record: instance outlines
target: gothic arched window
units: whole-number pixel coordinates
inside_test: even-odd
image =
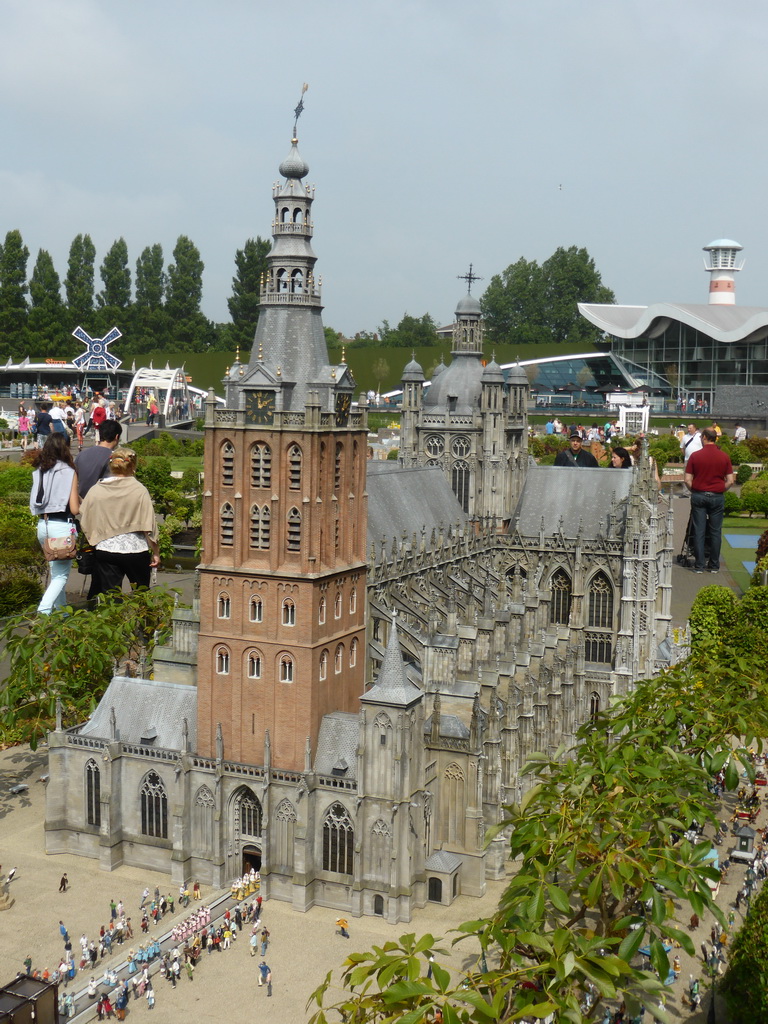
[[[222,593],[218,595],[217,608],[217,617],[220,619],[229,619],[231,616],[231,601],[229,595]]]
[[[271,487],[271,449],[266,443],[258,442],[251,447],[251,481],[252,487],[261,489]]]
[[[300,447],[296,444],[292,444],[288,450],[289,468],[289,485],[290,489],[301,489],[302,460],[302,453]]]
[[[279,803],[272,819],[273,823],[274,852],[276,859],[276,868],[290,869],[293,864],[294,836],[297,817],[296,811],[292,803],[286,798]]]
[[[327,601],[325,596],[321,596],[319,603],[318,619],[318,623],[321,625],[325,623],[326,619],[327,607]]]
[[[335,653],[335,674],[341,674],[343,667],[344,644],[338,644]]]
[[[301,515],[298,508],[294,507],[288,512],[287,525],[287,547],[288,551],[299,552],[301,547]]]
[[[470,470],[468,465],[465,461],[461,460],[454,463],[452,469],[452,488],[464,512],[468,512],[469,506],[470,478]]]
[[[221,451],[221,478],[223,486],[232,486],[234,483],[234,462],[235,450],[233,445],[228,441],[223,444]]]
[[[253,792],[247,787],[243,787],[238,793],[235,799],[235,812],[240,835],[255,838],[262,837],[262,807],[260,802]]]
[[[268,504],[261,507],[257,504],[252,506],[251,511],[250,538],[250,547],[256,549],[268,549],[270,540],[270,523],[271,513]]]
[[[155,771],[150,771],[145,778],[140,791],[141,811],[141,834],[164,839],[168,838],[167,807],[167,795],[162,781]]]
[[[465,436],[459,436],[454,439],[452,443],[451,450],[454,457],[458,459],[464,459],[470,454],[471,446],[469,439]]]
[[[342,596],[340,591],[337,591],[335,598],[334,607],[334,615],[337,620],[341,617],[342,609]]]
[[[461,766],[456,762],[451,762],[446,768],[443,775],[443,781],[440,791],[441,812],[439,824],[442,840],[453,843],[462,841],[462,836],[465,804],[465,777]]]
[[[350,648],[350,657],[349,662],[351,668],[356,666],[358,650],[359,643],[357,638],[355,638],[351,641]]]
[[[608,633],[585,633],[585,658],[587,662],[605,664],[609,664],[612,660],[612,634]]]
[[[289,683],[293,682],[294,674],[294,665],[292,657],[287,654],[285,654],[280,657],[279,666],[279,677],[281,682]]]
[[[357,598],[357,588],[353,586],[350,591],[349,608],[350,614],[355,614],[356,610]]]
[[[222,646],[216,650],[216,673],[222,675],[228,675],[230,670],[230,652],[226,647]]]
[[[249,606],[249,620],[252,622],[263,622],[263,602],[261,598],[257,596],[255,596],[250,599]]]
[[[192,811],[192,842],[194,850],[207,852],[212,849],[213,833],[213,820],[215,801],[212,793],[208,787],[204,785],[197,791]]]
[[[290,598],[286,598],[283,602],[282,607],[282,625],[294,626],[296,609],[294,601]]]
[[[100,800],[100,770],[97,764],[92,758],[86,762],[85,772],[86,821],[88,825],[97,826],[101,825]]]
[[[589,596],[588,617],[588,626],[606,629],[611,629],[613,625],[613,588],[604,572],[598,572],[590,582],[588,592]]]
[[[426,439],[425,446],[426,455],[428,455],[433,459],[437,459],[444,453],[444,442],[442,437],[438,435],[431,435]]]
[[[252,650],[248,652],[247,663],[247,674],[249,679],[260,679],[262,674],[262,660],[260,652],[256,650]]]
[[[222,546],[232,546],[234,537],[234,507],[228,502],[221,507],[220,514],[220,541]]]
[[[600,695],[595,691],[590,694],[589,717],[594,724],[597,720],[600,712]]]
[[[319,666],[319,677],[321,681],[325,680],[327,676],[329,655],[327,650],[323,650],[320,657]]]
[[[342,467],[343,445],[337,441],[335,449],[335,460],[334,483],[334,492],[339,493],[341,486],[341,471]]]
[[[554,624],[568,624],[570,615],[572,589],[570,577],[563,569],[557,569],[551,576],[550,587],[552,596],[550,610],[550,622]]]
[[[325,816],[323,824],[323,870],[343,874],[353,874],[354,830],[351,818],[345,807],[340,803],[334,803]]]

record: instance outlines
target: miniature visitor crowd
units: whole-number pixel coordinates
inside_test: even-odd
[[[129,1004],[145,999],[148,1009],[155,1006],[155,983],[163,980],[175,988],[184,975],[191,983],[202,959],[231,948],[240,935],[249,932],[248,943],[251,957],[260,957],[257,967],[257,987],[266,987],[268,996],[272,996],[272,971],[265,959],[270,942],[270,932],[262,923],[262,900],[258,872],[252,871],[233,883],[232,892],[240,894],[232,909],[229,905],[216,921],[212,921],[211,907],[203,902],[199,882],[193,883],[192,898],[201,904],[180,920],[164,935],[146,935],[177,907],[189,908],[190,891],[186,883],[181,885],[177,900],[155,888],[152,897],[148,888],[143,892],[139,908],[143,941],[124,948],[135,937],[130,917],[122,900],[109,902],[109,920],[90,938],[84,932],[74,944],[63,921],[57,923],[64,946],[62,957],[54,970],[34,968],[31,954],[23,960],[24,974],[59,985],[59,1011],[61,1018],[71,1018],[88,1006],[94,1005],[99,1020],[115,1017],[123,1021]],[[101,962],[110,959],[118,949],[123,960],[118,964],[106,964],[100,969]],[[75,979],[89,975],[86,987],[78,992],[74,991]],[[66,884],[58,891],[66,892]]]

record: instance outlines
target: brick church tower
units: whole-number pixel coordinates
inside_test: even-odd
[[[199,755],[293,771],[305,770],[308,746],[314,751],[322,716],[335,711],[357,711],[364,687],[366,575],[366,410],[351,407],[355,383],[347,364],[331,365],[323,331],[320,281],[315,277],[311,212],[314,190],[303,183],[309,168],[298,152],[295,125],[291,151],[279,167],[283,182],[274,186],[273,244],[261,290],[259,322],[249,363],[235,363],[225,379],[226,407],[219,407],[211,394],[206,405],[205,499],[200,595],[197,746]]]

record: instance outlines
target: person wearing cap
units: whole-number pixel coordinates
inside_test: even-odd
[[[570,445],[569,449],[559,452],[553,465],[561,467],[590,468],[598,468],[598,463],[594,456],[588,451],[583,450],[583,439],[581,435],[577,430],[573,429],[570,434]]]
[[[137,460],[136,453],[126,448],[117,448],[110,457],[110,476],[92,486],[81,505],[81,528],[95,549],[95,571],[96,595],[112,589],[121,589],[124,576],[135,586],[149,587],[152,569],[159,565],[158,529],[151,498],[146,488],[134,476]]]

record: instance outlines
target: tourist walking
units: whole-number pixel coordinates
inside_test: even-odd
[[[30,510],[38,519],[37,534],[41,547],[46,550],[46,540],[72,540],[71,551],[63,557],[49,559],[50,578],[49,583],[38,606],[38,613],[48,615],[56,608],[63,608],[66,604],[65,590],[71,568],[76,534],[75,516],[79,512],[80,504],[77,488],[77,478],[67,439],[63,434],[50,434],[42,449],[24,455],[24,461],[34,467],[29,503]]]
[[[131,449],[115,449],[110,458],[111,476],[100,481],[90,489],[81,506],[81,526],[89,541],[95,547],[95,594],[104,593],[113,589],[121,590],[124,577],[134,586],[149,587],[152,569],[160,564],[157,524],[151,498],[147,489],[134,477],[138,457]]]

